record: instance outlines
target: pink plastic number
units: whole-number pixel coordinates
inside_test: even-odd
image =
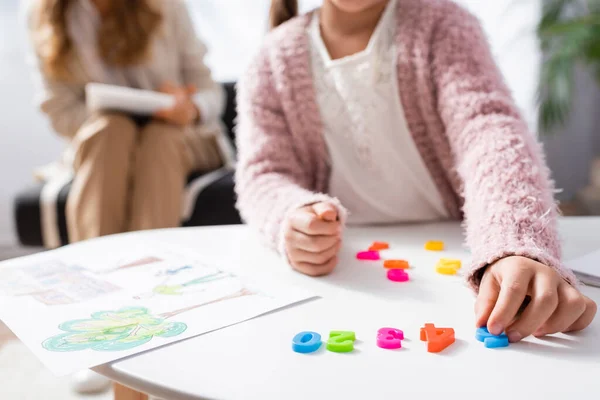
[[[357,252],[356,258],[359,260],[364,260],[375,261],[380,260],[380,255],[378,251],[362,251],[358,253]]]
[[[404,338],[403,331],[393,328],[382,328],[378,330],[377,340],[377,344],[380,348],[389,349],[397,349],[401,348],[401,342]]]
[[[387,276],[389,280],[396,282],[405,282],[409,281],[409,275],[404,270],[400,269],[389,269],[387,272]]]

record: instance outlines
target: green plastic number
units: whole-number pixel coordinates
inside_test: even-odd
[[[354,350],[355,332],[349,331],[331,331],[329,335],[329,339],[326,346],[327,350],[340,353],[351,352]]]

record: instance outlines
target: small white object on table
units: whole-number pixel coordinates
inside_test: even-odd
[[[220,255],[223,260],[239,267],[239,273],[255,278],[274,279],[308,288],[323,297],[233,326],[97,368],[98,372],[125,385],[152,395],[175,400],[192,399],[258,399],[262,400],[325,399],[432,399],[439,395],[461,400],[502,399],[597,399],[600,393],[600,318],[596,318],[588,329],[577,334],[557,335],[543,339],[531,338],[503,349],[488,349],[476,340],[473,308],[474,296],[461,277],[438,275],[434,264],[441,258],[460,258],[468,265],[469,254],[462,246],[462,235],[458,223],[347,229],[340,262],[334,274],[324,278],[312,278],[293,272],[275,255],[261,247],[255,235],[245,226],[178,229],[140,233],[148,237],[188,246],[210,255]],[[565,218],[560,221],[566,260],[594,251],[599,245],[600,218]],[[343,354],[329,352],[323,347],[314,354],[295,354],[291,348],[292,337],[302,331],[316,331],[326,340],[331,329],[356,331],[355,352]],[[413,267],[409,272],[411,280],[405,284],[388,281],[381,262],[365,262],[354,259],[356,252],[367,248],[373,241],[389,241],[391,249],[381,254],[386,258],[396,257],[409,260]],[[457,342],[440,354],[427,353],[425,344],[419,340],[419,329],[426,323],[455,328]],[[377,329],[391,327],[403,330],[406,338],[400,350],[384,350],[376,346]],[[427,240],[442,240],[447,244],[444,252],[427,252],[423,247]],[[583,292],[600,304],[600,288],[582,287]]]

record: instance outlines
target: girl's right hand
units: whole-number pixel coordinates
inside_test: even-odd
[[[498,335],[505,331],[510,342],[516,342],[532,334],[537,337],[556,333],[582,330],[591,324],[597,311],[597,306],[594,301],[584,295],[580,291],[565,280],[553,269],[532,259],[516,256],[510,256],[499,260],[485,269],[476,303],[477,327],[487,326],[491,334]]]
[[[337,208],[328,203],[321,202],[301,208],[290,214],[285,235],[285,247],[288,258],[292,267],[298,271],[310,276],[319,276],[326,275],[333,271],[338,261],[338,255],[341,245],[342,228],[339,221]]]

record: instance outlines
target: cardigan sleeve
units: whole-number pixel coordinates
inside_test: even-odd
[[[72,84],[55,81],[47,76],[39,68],[34,70],[34,78],[37,89],[36,100],[40,108],[48,117],[53,128],[59,135],[68,139],[73,139],[78,131],[90,115],[85,103],[85,99],[84,88],[78,84]]]
[[[337,207],[341,222],[345,221],[346,211],[338,201],[324,194],[313,192],[310,188],[311,178],[303,168],[298,158],[275,85],[266,46],[256,58],[238,84],[238,121],[237,132],[238,162],[236,174],[236,190],[238,197],[237,205],[244,220],[252,227],[259,231],[266,244],[285,256],[285,246],[283,234],[286,228],[287,215],[300,207],[322,201],[327,201]]]
[[[183,82],[187,85],[191,84],[195,85],[198,91],[194,96],[194,102],[200,111],[203,123],[209,122],[218,121],[224,111],[225,103],[225,92],[221,85],[215,82],[212,78],[211,72],[204,60],[207,53],[206,47],[198,37],[195,31],[193,23],[187,7],[183,1],[179,0],[173,0],[173,4],[176,9],[175,11],[177,31],[177,38],[180,49],[180,54],[181,70],[183,77]]]
[[[468,281],[474,289],[478,290],[482,269],[501,258],[513,255],[528,257],[555,269],[563,278],[572,283],[576,282],[575,275],[561,264],[561,251],[557,228],[557,209],[553,196],[554,189],[540,144],[528,130],[494,61],[480,24],[470,13],[452,4],[452,10],[444,12],[433,36],[432,69],[439,111],[444,124],[463,186],[466,241],[472,252],[472,263]]]

